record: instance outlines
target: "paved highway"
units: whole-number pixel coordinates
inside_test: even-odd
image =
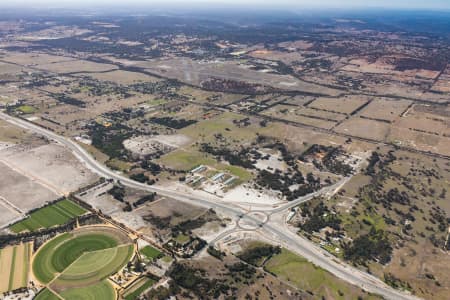
[[[206,207],[220,210],[236,219],[243,219],[251,222],[257,224],[261,223],[261,227],[257,230],[272,240],[276,241],[285,247],[304,257],[313,263],[327,270],[338,277],[367,291],[381,295],[387,299],[403,299],[407,300],[420,298],[395,290],[377,278],[339,261],[316,245],[310,241],[299,236],[295,233],[290,231],[285,222],[284,214],[285,210],[295,206],[302,202],[307,201],[318,195],[331,190],[334,186],[326,188],[313,194],[300,198],[295,201],[271,210],[263,211],[270,216],[268,221],[263,223],[259,220],[239,207],[223,202],[218,197],[208,196],[193,196],[186,193],[174,190],[170,190],[166,187],[152,186],[140,183],[120,175],[109,169],[97,161],[79,145],[70,139],[64,137],[24,120],[12,117],[0,111],[0,118],[13,124],[37,133],[55,141],[65,146],[82,162],[91,170],[101,176],[119,181],[124,185],[130,187],[151,192],[156,192],[161,195],[173,198],[177,200]]]

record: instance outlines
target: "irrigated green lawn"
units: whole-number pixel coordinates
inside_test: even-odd
[[[61,295],[64,299],[69,300],[113,300],[116,298],[114,289],[111,285],[107,280],[104,280],[99,283],[81,288],[75,288],[63,291]]]
[[[52,282],[52,287],[58,290],[74,287],[92,285],[99,281],[104,279],[120,270],[130,259],[133,253],[133,246],[131,245],[122,246],[98,251],[85,253],[65,270],[58,278]]]
[[[74,217],[84,214],[87,211],[82,208],[73,202],[67,199],[65,199],[56,203],[43,208],[36,211],[30,214],[28,218],[11,226],[10,228],[12,231],[17,233],[28,230],[29,231],[34,231],[41,228],[48,228],[57,225],[65,224]]]
[[[118,271],[129,262],[134,252],[134,244],[128,244],[124,245],[122,239],[107,231],[94,230],[90,232],[85,230],[62,234],[54,238],[42,246],[38,251],[33,262],[33,271],[37,280],[44,284],[52,283],[37,298],[54,300],[57,295],[68,300],[102,299],[109,300],[115,300],[116,292],[107,279],[111,275]],[[59,294],[53,296],[52,291]]]
[[[79,259],[66,269],[62,275],[61,274],[61,279],[74,278],[82,278],[89,274],[94,270],[100,270],[106,266],[110,264],[115,264],[114,260],[116,257],[119,248],[111,248],[107,249],[93,252],[84,253]]]
[[[190,237],[188,235],[180,234],[178,236],[173,239],[178,243],[182,245],[190,241]]]
[[[193,149],[188,151],[182,149],[178,149],[167,154],[162,157],[158,160],[161,164],[167,165],[175,169],[185,170],[188,171],[199,165],[212,165],[216,164],[216,160],[210,156],[204,153],[202,153]]]
[[[53,265],[52,260],[53,254],[56,248],[59,245],[73,236],[69,233],[65,233],[58,236],[44,245],[39,251],[35,257],[33,261],[33,272],[35,276],[39,281],[43,283],[48,283],[54,278],[54,274],[58,272]]]
[[[135,300],[139,295],[152,286],[155,282],[156,281],[150,278],[144,278],[135,284],[134,284],[129,288],[126,290],[132,290],[132,292],[125,291],[124,298],[126,300]]]
[[[114,238],[106,235],[96,234],[86,234],[74,237],[72,234],[65,233],[57,237],[50,241],[41,248],[37,254],[33,262],[33,271],[37,279],[43,283],[47,283],[53,279],[56,273],[60,273],[65,270],[68,266],[81,256],[83,253],[115,247],[119,244]]]
[[[153,260],[158,258],[162,256],[164,254],[158,250],[150,246],[146,246],[140,250],[140,253],[146,257],[150,260]]]
[[[22,105],[17,108],[18,111],[20,111],[25,114],[30,114],[35,112],[37,110],[33,107],[28,105]]]
[[[74,238],[58,246],[53,253],[52,259],[52,263],[55,268],[58,272],[64,271],[68,266],[82,255],[87,252],[95,251],[100,250],[116,247],[118,243],[114,238],[109,236],[98,234],[86,234]]]
[[[54,293],[49,290],[50,289],[45,288],[33,299],[36,300],[60,300]]]

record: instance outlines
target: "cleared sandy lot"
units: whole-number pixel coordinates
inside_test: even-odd
[[[0,229],[7,227],[7,226],[17,220],[18,220],[22,218],[22,214],[12,208],[6,203],[4,202],[5,200],[0,197]]]
[[[283,201],[278,197],[276,193],[268,191],[263,192],[257,190],[250,187],[244,186],[241,185],[235,188],[230,191],[224,196],[223,200],[228,203],[234,203],[243,205],[254,206],[261,206],[263,207],[269,205],[274,205]]]
[[[111,215],[117,212],[122,212],[122,209],[125,205],[116,200],[109,194],[106,192],[113,187],[113,183],[105,183],[95,187],[78,195],[79,198],[93,206],[96,209],[100,210],[104,213]]]
[[[179,134],[175,134],[173,135],[142,136],[134,137],[130,139],[124,141],[124,147],[134,153],[142,155],[145,155],[153,153],[164,148],[178,148],[187,145],[191,142],[191,138],[185,135]]]
[[[27,177],[35,180],[49,189],[57,193],[66,194],[86,185],[96,180],[97,176],[88,171],[74,156],[63,147],[56,144],[47,144],[37,147],[21,151],[17,149],[6,149],[0,153],[0,160],[7,164],[18,172]]]
[[[24,213],[34,208],[42,206],[47,201],[53,200],[59,197],[60,195],[43,186],[31,178],[21,174],[11,168],[7,165],[0,161],[0,168],[3,172],[0,172],[0,197],[4,198],[3,202],[3,206],[5,206],[5,200],[9,205],[9,211],[15,207],[19,210]],[[10,218],[14,218],[17,213],[10,213]],[[6,219],[1,218],[0,222],[2,223],[6,222]]]

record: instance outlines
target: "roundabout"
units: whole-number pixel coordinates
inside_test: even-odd
[[[35,279],[54,293],[65,299],[115,299],[115,291],[108,279],[108,277],[122,269],[131,259],[134,253],[134,245],[129,237],[123,232],[114,227],[104,226],[89,226],[77,229],[71,232],[61,234],[53,238],[40,247],[33,258],[32,268]],[[41,299],[38,294],[37,299]]]
[[[267,214],[263,212],[256,211],[254,212],[250,212],[246,214],[247,218],[240,218],[238,222],[238,227],[245,230],[256,230],[267,222],[269,218]]]

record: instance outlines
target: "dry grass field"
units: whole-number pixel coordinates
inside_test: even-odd
[[[200,85],[200,83],[213,77],[231,80],[260,84],[286,90],[293,90],[311,92],[319,92],[329,95],[339,95],[340,91],[333,89],[301,81],[289,75],[271,74],[250,69],[251,63],[247,64],[238,60],[220,61],[212,60],[204,62],[198,62],[186,57],[174,57],[170,59],[154,59],[143,62],[136,62],[135,65],[148,70],[159,75],[170,78],[177,79],[190,84]]]
[[[246,276],[248,279],[243,280],[242,276],[243,272],[236,271],[232,272],[228,271],[229,267],[238,265],[239,261],[236,257],[229,255],[225,256],[222,261],[208,255],[200,259],[196,260],[181,262],[190,269],[201,269],[203,274],[201,277],[208,280],[217,280],[217,282],[224,283],[235,288],[235,294],[237,299],[244,299],[250,295],[259,295],[258,299],[314,299],[314,297],[303,291],[298,291],[293,287],[283,282],[273,275],[255,269],[251,274]],[[190,299],[187,297],[182,297],[179,299]]]
[[[450,282],[447,272],[450,260],[447,252],[442,249],[442,241],[447,235],[447,228],[438,221],[440,215],[444,216],[449,214],[450,208],[448,193],[442,193],[448,188],[450,180],[449,164],[446,160],[427,157],[402,151],[394,151],[396,159],[389,163],[380,174],[384,174],[385,178],[380,180],[377,190],[384,194],[376,196],[375,201],[367,195],[358,191],[370,189],[372,184],[370,176],[362,174],[354,177],[344,186],[339,194],[324,202],[335,211],[342,221],[341,226],[348,238],[355,239],[359,236],[367,234],[372,226],[379,230],[385,230],[393,248],[391,261],[384,266],[373,261],[368,263],[368,269],[374,274],[383,279],[385,274],[394,274],[396,278],[400,280],[405,287],[407,282],[411,288],[417,295],[426,299],[445,299]],[[388,193],[392,194],[396,191],[411,202],[402,204],[397,200],[392,199],[386,200]],[[391,208],[387,207],[379,201],[389,201]],[[388,149],[382,148],[379,152],[384,153]],[[439,241],[439,246],[433,245],[434,241]],[[340,247],[339,243],[328,248]],[[336,255],[342,257],[342,251]],[[425,175],[429,172],[434,175]]]
[[[389,121],[391,122],[395,120],[404,112],[405,112],[412,103],[412,101],[406,100],[389,100],[381,98],[376,98],[368,105],[361,111],[359,115],[370,118]]]
[[[15,144],[20,142],[30,136],[30,133],[25,130],[22,129],[12,125],[6,121],[0,120],[0,142],[8,143],[12,143]]]
[[[438,108],[437,106],[434,110],[427,110],[427,106],[419,105],[414,105],[405,115],[396,122],[396,127],[407,128],[416,131],[450,137],[450,109],[445,107]]]
[[[15,246],[8,246],[0,250],[0,278],[3,280],[0,280],[0,293],[17,289],[28,285],[28,281],[30,268],[30,262],[32,247],[30,243],[25,243]]]
[[[261,49],[263,50],[257,50],[249,52],[248,55],[255,58],[266,59],[268,60],[281,61],[288,64],[293,62],[295,61],[299,61],[304,60],[304,56],[302,56],[302,54],[298,52],[289,52],[289,53],[277,51],[265,50]]]
[[[446,137],[442,137],[435,134],[433,134],[415,131],[405,128],[393,127],[390,132],[388,137],[388,141],[394,144],[402,145],[410,147],[416,148],[423,151],[428,151],[449,156],[450,154],[450,138]]]
[[[121,70],[113,70],[115,71],[96,73],[91,72],[87,73],[80,73],[76,76],[86,76],[102,81],[108,81],[123,85],[128,85],[143,82],[157,82],[161,80],[155,77],[144,74],[132,72]]]
[[[163,219],[168,218],[170,226],[174,226],[184,221],[194,219],[204,213],[206,209],[200,207],[187,204],[182,202],[167,198],[163,198],[160,200],[145,206],[138,210],[138,214],[144,217],[147,215],[152,215],[159,218]]]
[[[92,62],[83,60],[71,59],[72,60],[67,60],[60,62],[56,62],[46,63],[40,62],[36,67],[36,68],[50,72],[54,72],[60,74],[72,73],[95,72],[110,71],[118,69],[115,65],[96,63]]]
[[[5,52],[2,59],[9,62],[16,64],[32,66],[36,66],[38,64],[47,64],[58,63],[66,61],[70,61],[74,60],[73,58],[56,55],[52,55],[41,53],[33,53],[13,52],[9,51]]]
[[[433,92],[434,91],[445,93],[450,93],[450,65],[447,65],[446,69],[443,71],[441,75],[435,83],[432,88]]]
[[[277,104],[262,112],[262,114],[273,117],[278,119],[291,121],[313,126],[326,129],[331,129],[336,125],[338,121],[343,121],[346,117],[346,115],[329,111],[314,109],[307,107],[299,107],[281,104]]]
[[[12,64],[11,63],[3,62],[0,61],[0,75],[2,79],[15,79],[14,75],[18,75],[24,72],[28,71],[28,69],[23,67]],[[2,59],[1,56],[0,59]]]
[[[334,130],[338,132],[355,136],[372,140],[381,141],[385,140],[390,131],[390,125],[386,123],[357,117],[353,117],[337,126]]]
[[[348,114],[350,114],[366,103],[370,99],[366,96],[344,96],[346,97],[332,98],[326,98],[322,97],[315,100],[307,106],[313,108],[320,109],[333,112]]]
[[[430,80],[435,79],[438,75],[440,71],[435,71],[417,68],[403,71],[395,70],[395,61],[400,59],[404,59],[404,57],[394,57],[385,56],[380,58],[373,62],[369,62],[366,58],[355,59],[351,60],[348,65],[341,69],[348,71],[352,71],[366,73],[378,74],[397,75],[402,76],[404,80],[408,80],[407,76],[408,77],[417,77]]]
[[[227,105],[234,102],[246,97],[246,95],[240,94],[230,94],[219,92],[212,92],[199,89],[188,86],[183,86],[176,92],[181,95],[188,97],[191,101],[201,103],[208,103],[216,105]]]

